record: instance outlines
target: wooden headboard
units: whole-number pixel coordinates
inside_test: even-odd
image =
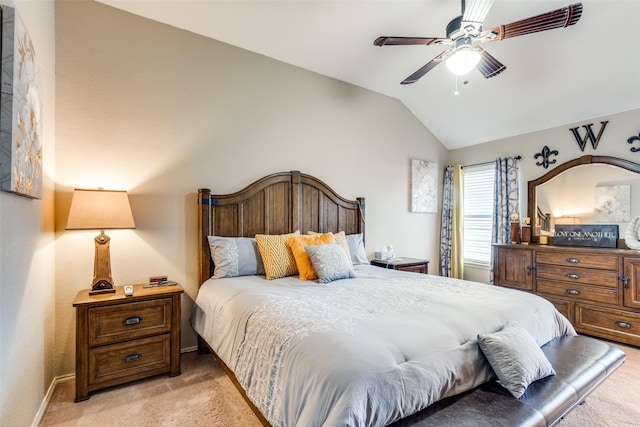
[[[364,233],[364,215],[365,205],[363,196],[351,201],[340,196],[322,181],[312,176],[296,171],[271,174],[258,180],[236,193],[220,195],[212,195],[210,189],[199,189],[198,203],[199,251],[199,286],[212,276],[214,266],[211,258],[207,236],[212,235],[228,237],[252,237],[256,234],[281,234],[293,232],[298,229],[304,235],[307,231],[326,232],[344,231],[348,234]]]

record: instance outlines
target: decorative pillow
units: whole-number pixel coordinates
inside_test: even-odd
[[[515,322],[511,322],[500,331],[490,334],[481,334],[477,336],[479,346],[495,372],[501,385],[507,389],[514,397],[519,398],[524,394],[528,386],[533,382],[556,373],[551,364],[534,339],[527,330]]]
[[[370,264],[370,263],[366,255],[363,238],[363,234],[362,233],[358,234],[354,234],[346,235],[346,239],[348,244],[350,254],[353,265]]]
[[[314,280],[318,278],[310,259],[304,247],[315,245],[333,244],[336,243],[333,233],[325,233],[323,234],[306,235],[289,237],[287,240],[287,245],[291,248],[299,274],[299,278],[302,280]]]
[[[266,274],[255,238],[232,238],[216,236],[208,236],[211,255],[215,267],[213,277],[214,278],[233,277],[251,275],[259,275]]]
[[[272,235],[256,234],[255,238],[263,262],[266,275],[266,279],[270,280],[297,274],[298,272],[294,258],[290,248],[286,244],[287,239],[292,236],[299,235],[299,229],[293,233],[278,235]]]
[[[349,246],[347,242],[346,236],[344,231],[341,231],[337,233],[333,233],[335,240],[335,242],[341,245],[347,255],[347,257],[349,260],[350,264],[352,264],[350,250],[349,251]],[[307,234],[309,235],[322,234],[320,233],[314,232],[312,231],[308,231]]]
[[[328,283],[335,280],[350,278],[355,277],[353,269],[341,245],[337,244],[330,244],[310,246],[306,246],[305,248],[312,263],[313,267],[317,273],[319,283]]]

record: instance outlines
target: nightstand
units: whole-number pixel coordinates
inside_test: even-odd
[[[428,274],[428,267],[429,261],[427,260],[411,258],[402,257],[400,258],[396,258],[393,260],[377,260],[375,259],[371,261],[371,265],[390,269]]]
[[[79,291],[72,305],[76,308],[76,402],[89,399],[89,392],[167,372],[171,377],[181,374],[180,367],[181,312],[180,298],[184,289],[179,285],[147,288],[140,284],[134,286],[133,296],[125,296],[123,286],[115,286],[116,293],[89,296],[89,289]]]

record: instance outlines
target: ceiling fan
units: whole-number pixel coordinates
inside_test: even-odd
[[[400,45],[441,45],[450,47],[401,82],[401,84],[410,84],[415,82],[444,60],[448,69],[456,75],[465,75],[477,66],[482,75],[487,79],[496,76],[506,69],[504,65],[482,48],[479,44],[501,40],[518,36],[570,26],[578,22],[582,14],[582,3],[578,3],[559,9],[487,30],[483,30],[483,21],[493,4],[494,0],[468,0],[465,7],[465,0],[461,0],[462,6],[462,14],[450,21],[446,28],[447,37],[443,38],[427,37],[404,37],[382,36],[373,41],[375,46]]]

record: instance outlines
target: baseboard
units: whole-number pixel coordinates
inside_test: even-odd
[[[50,401],[57,384],[66,381],[70,380],[75,378],[75,374],[68,374],[59,377],[55,377],[52,381],[47,391],[32,423],[32,427],[37,427],[41,422],[47,407]]]
[[[56,377],[55,376],[49,387],[37,412],[31,427],[38,427],[43,417],[47,407],[56,388],[57,384],[70,380],[75,379],[75,373],[74,373]],[[182,353],[186,353],[190,352],[197,351],[197,346],[193,346],[189,347],[183,348],[179,351]]]

